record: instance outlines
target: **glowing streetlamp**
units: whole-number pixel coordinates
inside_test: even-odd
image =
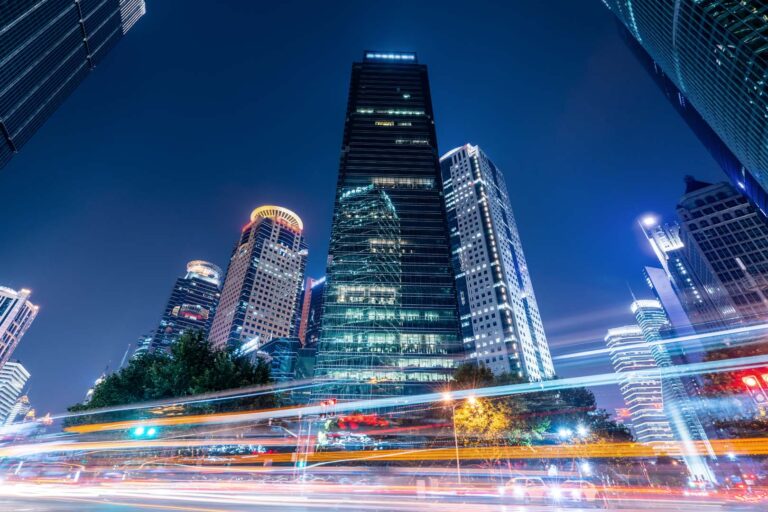
[[[454,402],[453,397],[450,392],[444,392],[442,395],[442,400],[451,405],[452,414],[453,432],[454,438],[456,459],[457,479],[459,485],[463,484],[462,483],[459,450],[455,415],[455,411],[457,404]],[[469,396],[466,401],[471,405],[477,404],[477,399],[473,396]]]

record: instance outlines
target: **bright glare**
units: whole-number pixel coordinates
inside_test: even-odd
[[[655,216],[651,215],[647,215],[642,218],[642,224],[646,227],[651,227],[657,224],[657,219]]]
[[[442,395],[442,400],[446,402],[448,402],[452,401],[453,397],[452,397],[451,393],[445,392]]]
[[[139,426],[135,428],[133,432],[134,435],[139,436],[143,435],[145,433],[145,429],[143,426]]]

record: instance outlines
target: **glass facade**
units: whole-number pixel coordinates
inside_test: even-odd
[[[554,377],[554,368],[503,174],[479,147],[466,144],[449,152],[440,159],[441,164],[455,275],[464,348],[472,360],[489,368],[496,374],[512,374],[531,380],[542,380]]]
[[[295,315],[306,263],[307,249],[303,234],[303,224],[298,215],[288,209],[276,206],[261,206],[252,212],[249,223],[244,227],[232,253],[218,307],[211,326],[209,339],[214,347],[220,349],[228,347],[252,350],[274,338],[289,337],[295,327]]]
[[[603,0],[674,84],[684,98],[692,103],[696,110],[739,161],[754,180],[739,180],[745,188],[755,183],[762,188],[763,194],[752,194],[762,207],[768,185],[768,90],[765,83],[768,78],[768,3],[756,0]]]
[[[110,48],[120,39],[145,12],[144,0],[41,0],[36,2],[26,1],[3,2],[0,9],[0,167],[6,164],[10,159],[88,74],[105,56]]]
[[[456,299],[431,99],[426,66],[419,64],[414,53],[367,52],[362,62],[353,63],[329,253],[326,288],[315,378],[324,396],[347,399],[415,393],[449,380],[461,349]]]
[[[185,332],[190,331],[201,331],[207,338],[216,310],[220,295],[222,272],[219,267],[211,263],[199,260],[188,262],[186,275],[177,279],[161,320],[149,346],[149,351],[166,350]]]
[[[320,330],[322,319],[322,312],[324,299],[326,278],[325,277],[318,279],[306,278],[305,287],[302,293],[300,303],[297,309],[298,313],[297,324],[297,337],[301,342],[303,347],[316,347],[318,341],[320,337]]]
[[[18,361],[16,362],[7,362],[0,370],[0,426],[4,423],[20,397],[30,376],[28,370]]]

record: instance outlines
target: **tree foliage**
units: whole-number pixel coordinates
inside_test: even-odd
[[[255,364],[247,357],[230,350],[214,350],[201,332],[184,333],[172,346],[169,354],[162,352],[146,353],[133,358],[126,367],[110,375],[95,387],[92,398],[88,404],[78,404],[68,409],[73,412],[165,399],[176,398],[261,384],[270,382],[269,367],[262,362]],[[271,406],[270,399],[260,398],[257,405]]]
[[[457,433],[463,436],[467,443],[486,443],[492,439],[510,445],[528,445],[543,438],[547,433],[553,434],[560,428],[584,427],[589,434],[585,441],[593,442],[610,441],[629,441],[633,439],[627,428],[613,421],[605,410],[598,408],[594,394],[586,388],[571,388],[563,390],[513,394],[497,397],[476,399],[474,405],[468,401],[455,408]],[[495,376],[488,368],[480,365],[464,364],[457,369],[451,389],[471,389],[520,383],[523,379],[510,375]]]

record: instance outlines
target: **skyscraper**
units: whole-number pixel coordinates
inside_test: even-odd
[[[542,380],[554,377],[554,369],[510,201],[504,175],[479,147],[468,144],[449,151],[440,160],[441,164],[447,214],[451,238],[452,259],[455,275],[464,348],[473,360],[488,367],[496,374],[509,373],[532,380]]]
[[[213,320],[220,295],[222,272],[219,267],[206,261],[196,260],[188,262],[186,275],[177,279],[161,320],[150,345],[149,350],[166,350],[186,331],[200,331],[207,337]]]
[[[710,469],[694,444],[700,442],[709,450],[710,454],[714,453],[709,445],[707,436],[696,408],[698,402],[695,397],[691,397],[682,377],[678,374],[667,347],[663,341],[670,324],[667,315],[658,300],[635,300],[630,307],[634,315],[662,377],[662,391],[664,407],[673,433],[690,473],[693,478],[714,482],[714,477]]]
[[[367,51],[362,61],[353,64],[344,130],[327,271],[326,291],[315,378],[324,385],[321,392],[342,399],[401,394],[424,389],[431,383],[449,381],[461,349],[448,231],[444,208],[432,104],[426,66],[419,64],[415,53]]]
[[[753,178],[739,181],[745,188],[755,183],[762,188],[763,194],[749,194],[757,199],[764,199],[768,184],[768,96],[766,86],[768,71],[768,34],[766,21],[768,6],[763,2],[722,0],[680,1],[638,0],[603,0],[677,88],[683,98],[691,104],[743,166],[739,171]],[[729,172],[733,180],[735,172]]]
[[[670,317],[674,328],[678,330],[678,334],[688,334],[681,331],[683,321],[687,327],[702,332],[724,327],[740,319],[734,304],[705,257],[697,248],[684,241],[685,231],[678,223],[664,224],[654,215],[649,215],[640,220],[640,225],[650,245],[660,262],[670,284],[687,316],[688,323],[682,318]],[[652,270],[647,276],[659,299],[668,307],[670,302],[663,293],[665,286]],[[667,310],[671,313],[675,310]]]
[[[326,279],[324,277],[319,279],[307,278],[298,308],[297,307],[298,315],[297,336],[303,347],[314,347],[319,339]]]
[[[96,2],[73,0],[43,0],[37,1],[4,2],[0,11],[0,32],[3,42],[0,58],[0,167],[4,166],[87,75],[106,55],[110,49],[133,25],[145,12],[144,0],[107,0]]]
[[[733,187],[726,183],[709,184],[687,176],[685,193],[678,203],[677,212],[682,225],[681,238],[687,250],[701,253],[741,318],[748,323],[764,322],[768,317],[768,219],[763,215],[741,194]]]
[[[653,444],[670,442],[674,440],[671,428],[663,407],[662,383],[660,374],[654,377],[648,375],[648,371],[658,373],[658,368],[654,358],[639,326],[631,325],[608,330],[605,339],[615,373],[619,375],[619,387],[628,412],[633,433],[639,442]]]
[[[0,370],[5,365],[37,314],[40,308],[29,301],[30,291],[26,289],[18,291],[5,287],[0,287]]]
[[[22,395],[13,406],[8,413],[2,425],[7,426],[24,421],[29,413],[32,412],[32,418],[34,418],[34,409],[32,409],[29,399],[27,395]]]
[[[19,362],[7,362],[0,370],[0,426],[4,423],[22,393],[30,374],[24,366]]]
[[[244,227],[232,253],[218,307],[211,326],[209,338],[215,348],[240,347],[243,343],[256,341],[256,346],[265,343],[272,339],[290,336],[295,324],[295,313],[305,269],[307,250],[303,234],[303,224],[298,215],[288,209],[276,206],[261,206],[251,213],[250,222]]]

